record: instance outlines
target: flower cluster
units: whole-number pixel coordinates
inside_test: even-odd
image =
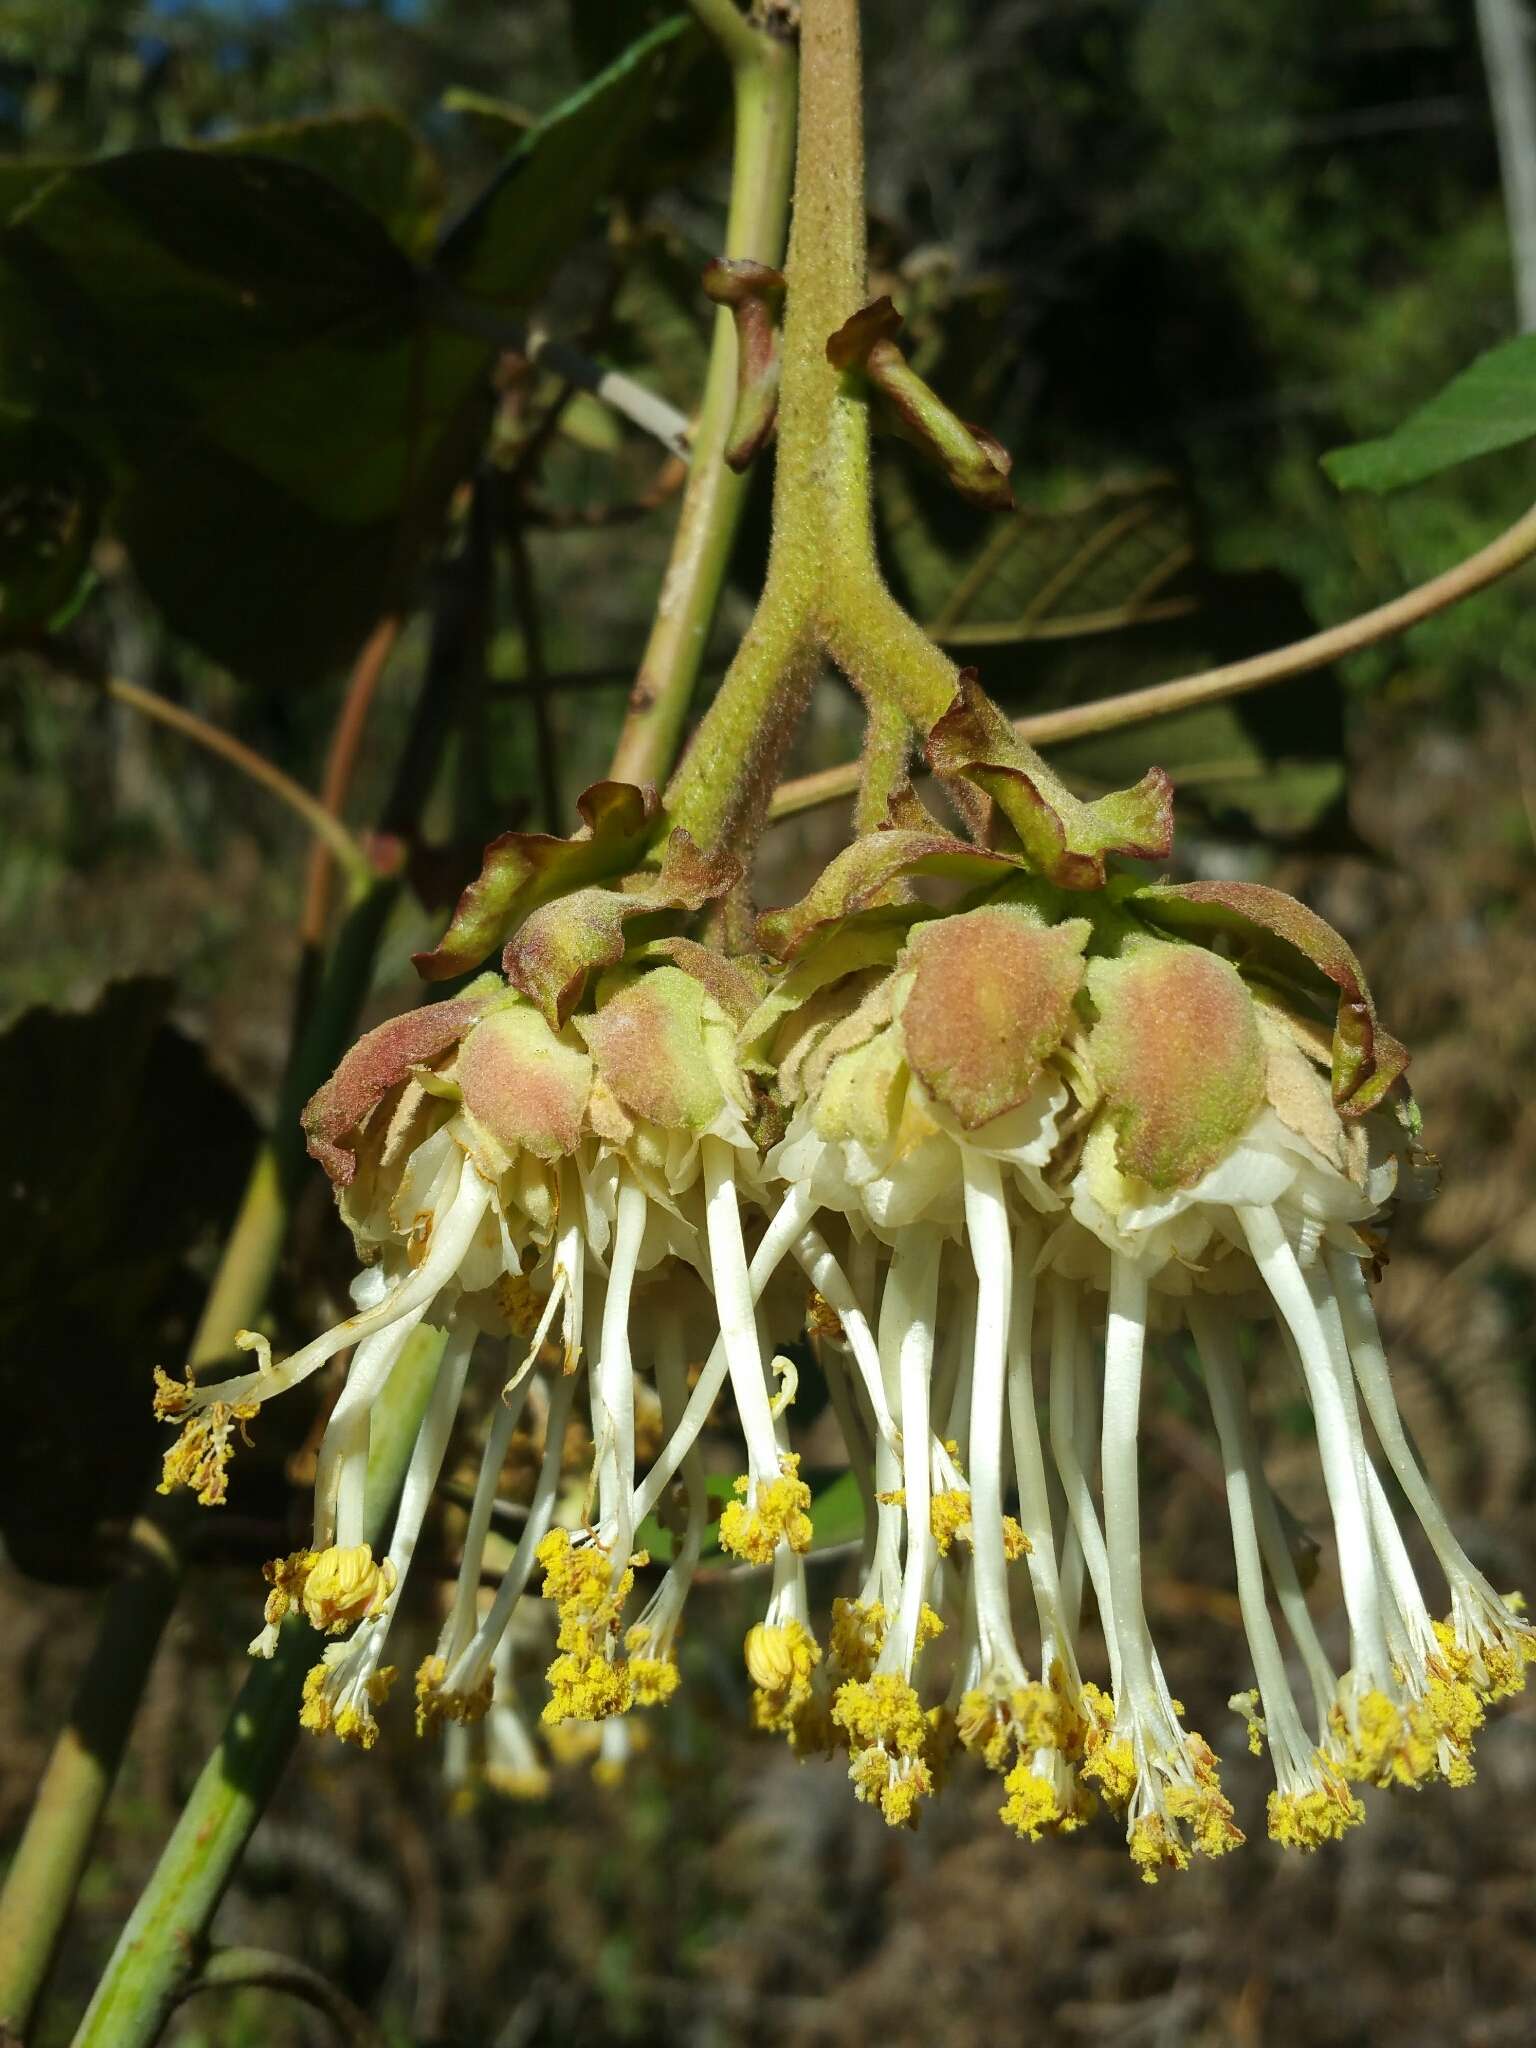
[[[159,1412],[183,1425],[165,1474],[222,1501],[230,1452],[266,1402],[352,1350],[319,1453],[312,1545],[269,1566],[263,1654],[291,1613],[331,1637],[306,1686],[305,1725],[369,1746],[394,1673],[384,1657],[421,1528],[462,1415],[483,1418],[457,1586],[415,1687],[418,1730],[484,1728],[488,1774],[526,1788],[543,1772],[511,1690],[510,1632],[518,1615],[552,1619],[545,1724],[586,1729],[671,1697],[683,1611],[712,1525],[707,1465],[733,1439],[718,1546],[764,1574],[766,1601],[743,1646],[756,1723],[804,1755],[843,1754],[856,1797],[909,1824],[967,1753],[999,1778],[1000,1817],[1024,1838],[1075,1830],[1107,1808],[1148,1880],[1243,1841],[1210,1744],[1186,1724],[1146,1616],[1138,1435],[1148,1350],[1178,1358],[1202,1384],[1222,1465],[1247,1657],[1233,1668],[1234,1703],[1275,1768],[1267,1826],[1279,1843],[1312,1850],[1363,1819],[1359,1787],[1466,1782],[1485,1703],[1520,1688],[1536,1636],[1465,1555],[1400,1423],[1369,1295],[1385,1210],[1426,1178],[1400,1048],[1380,1026],[1353,953],[1310,911],[1259,885],[1040,879],[1020,858],[957,841],[909,808],[841,854],[802,902],[759,919],[756,951],[728,958],[666,928],[731,882],[673,839],[660,873],[615,890],[552,887],[514,931],[503,970],[365,1035],[305,1114],[361,1258],[353,1314],[279,1363],[253,1334],[259,1369],[214,1385],[159,1383]],[[1313,1416],[1348,1635],[1342,1668],[1329,1655],[1260,1454],[1252,1389],[1253,1329],[1267,1330]],[[861,1560],[824,1606],[809,1599],[817,1512],[794,1412],[812,1360],[864,1511]],[[444,1336],[388,1545],[375,1560],[363,1521],[371,1420],[416,1328]],[[488,1602],[480,1593],[513,1434],[531,1417],[537,1446],[520,1533]],[[1438,1560],[1450,1606],[1431,1604],[1403,1524]],[[576,1417],[590,1427],[590,1462],[572,1483],[566,1449]],[[641,1540],[646,1522],[672,1536],[664,1571]],[[918,901],[917,877],[944,877],[950,905]]]

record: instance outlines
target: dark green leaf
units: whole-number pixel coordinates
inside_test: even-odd
[[[650,118],[672,71],[693,59],[703,45],[691,19],[677,16],[641,38],[593,81],[538,123],[518,144],[503,170],[440,244],[436,266],[459,291],[508,309],[525,306],[543,289],[565,249],[584,226],[591,207],[609,187],[633,141]]]
[[[430,150],[398,115],[380,109],[285,121],[243,132],[210,147],[218,154],[258,155],[298,164],[321,175],[380,220],[397,243],[411,253],[420,253],[434,226],[443,198],[442,172]]]
[[[221,151],[148,150],[48,174],[47,182],[16,185],[29,201],[0,234],[0,414],[42,419],[109,467],[117,484],[115,524],[147,589],[173,626],[247,679],[303,684],[348,657],[380,613],[398,601],[484,435],[496,341],[446,325],[440,298],[390,235],[417,238],[430,159],[386,116],[366,116],[266,129]],[[493,187],[440,246],[441,270],[458,296],[521,306],[539,294],[648,118],[668,71],[698,45],[687,21],[657,30],[529,134]]]
[[[305,681],[348,652],[387,603],[478,436],[487,345],[425,326],[418,274],[378,221],[317,172],[272,158],[151,150],[80,167],[57,178],[0,237],[0,322],[4,322],[3,396],[11,410],[30,411],[90,448],[122,478],[116,523],[143,580],[173,625],[239,672],[258,679]]]
[[[151,1368],[180,1365],[200,1295],[187,1259],[223,1227],[237,1195],[253,1138],[251,1122],[232,1091],[210,1071],[201,1050],[165,1020],[172,992],[165,981],[140,980],[115,984],[84,1014],[30,1009],[0,1037],[0,1126],[6,1131],[6,1166],[0,1181],[0,1391],[8,1422],[0,1441],[0,1525],[9,1554],[23,1572],[51,1581],[76,1582],[102,1570],[101,1525],[131,1513],[151,1472],[162,1434],[150,1417]]]
[[[1523,335],[1482,355],[1390,434],[1333,451],[1323,457],[1324,468],[1339,488],[1384,492],[1425,480],[1476,456],[1509,447],[1536,436],[1536,335]]]

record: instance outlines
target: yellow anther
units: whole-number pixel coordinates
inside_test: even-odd
[[[886,1610],[880,1602],[867,1603],[838,1597],[833,1600],[830,1636],[830,1658],[847,1677],[857,1680],[868,1679],[882,1650],[886,1632]]]
[[[718,1526],[721,1548],[753,1564],[769,1564],[781,1540],[799,1554],[809,1550],[814,1532],[808,1511],[811,1499],[809,1486],[798,1478],[799,1456],[787,1455],[781,1460],[781,1477],[754,1484],[747,1475],[735,1480],[736,1499],[726,1506]]]
[[[321,1631],[338,1635],[384,1608],[398,1581],[395,1567],[387,1558],[376,1562],[367,1543],[354,1546],[329,1548],[312,1554],[297,1595],[312,1626]]]
[[[1314,1759],[1317,1777],[1314,1787],[1300,1794],[1270,1793],[1267,1811],[1269,1836],[1282,1846],[1311,1853],[1328,1841],[1340,1839],[1351,1827],[1361,1824],[1366,1817],[1363,1802],[1350,1791],[1338,1767],[1320,1753]]]
[[[971,1496],[967,1489],[951,1489],[932,1495],[930,1502],[930,1527],[940,1553],[947,1555],[957,1539],[969,1542],[971,1538]]]
[[[1019,1522],[1012,1516],[1004,1515],[1002,1519],[1003,1543],[1005,1559],[1010,1563],[1016,1562],[1031,1552],[1033,1546]]]
[[[1435,1740],[1418,1715],[1406,1712],[1380,1691],[1375,1689],[1363,1695],[1350,1711],[1336,1703],[1328,1718],[1339,1748],[1339,1767],[1346,1780],[1382,1785],[1418,1786],[1435,1773],[1437,1761]]]
[[[824,1703],[817,1694],[813,1675],[821,1660],[821,1650],[810,1630],[793,1617],[781,1624],[758,1624],[749,1630],[744,1643],[745,1662],[754,1686],[752,1710],[755,1727],[787,1736],[796,1753],[830,1750],[832,1743],[831,1723]]]
[[[1022,1838],[1034,1841],[1046,1833],[1069,1831],[1082,1825],[1082,1819],[1073,1809],[1063,1807],[1054,1786],[1045,1778],[1032,1770],[1027,1760],[1020,1760],[1004,1779],[1004,1789],[1007,1796],[999,1811],[1000,1818]]]
[[[165,1496],[182,1486],[191,1489],[202,1506],[224,1505],[227,1497],[227,1469],[235,1448],[235,1432],[238,1428],[240,1441],[249,1447],[250,1439],[245,1426],[257,1413],[257,1403],[230,1404],[218,1401],[188,1416],[174,1445],[164,1454],[162,1479],[156,1491]],[[188,1390],[156,1368],[155,1412],[163,1419],[173,1419],[185,1412]]]
[[[1234,1695],[1228,1701],[1229,1710],[1245,1719],[1245,1723],[1249,1753],[1257,1758],[1263,1754],[1267,1727],[1260,1710],[1260,1696],[1255,1688]]]
[[[847,1734],[852,1754],[849,1775],[859,1799],[879,1806],[889,1825],[913,1825],[919,1802],[934,1789],[933,1765],[939,1718],[924,1713],[914,1687],[897,1673],[878,1673],[866,1681],[850,1681],[839,1688],[832,1709],[832,1721]]]
[[[543,1711],[543,1720],[554,1724],[568,1719],[597,1720],[627,1712],[637,1697],[626,1660],[616,1652],[623,1607],[634,1585],[634,1563],[646,1561],[641,1554],[616,1573],[609,1553],[598,1543],[578,1547],[572,1543],[569,1530],[551,1529],[535,1553],[544,1569],[543,1597],[557,1604],[557,1656],[547,1671],[552,1694]]]
[[[445,1720],[460,1725],[472,1725],[483,1719],[491,1704],[494,1688],[494,1673],[488,1672],[472,1691],[445,1692],[446,1665],[443,1657],[432,1655],[423,1659],[417,1670],[415,1682],[415,1726],[418,1737],[424,1738],[436,1732]]]

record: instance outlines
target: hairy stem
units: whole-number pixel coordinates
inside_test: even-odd
[[[675,760],[750,482],[724,464],[737,395],[737,340],[732,314],[718,309],[700,412],[692,442],[690,470],[657,612],[639,668],[611,770],[615,780],[660,784]],[[733,68],[735,137],[725,254],[774,266],[783,250],[795,108],[795,67],[792,45],[749,24],[726,0],[701,0],[695,11],[721,39]]]
[[[823,640],[823,595],[831,549],[852,539],[860,561],[873,568],[873,541],[868,480],[867,403],[828,362],[825,342],[862,301],[865,261],[857,0],[806,0],[802,14],[793,222],[789,244],[770,552],[765,585],[754,619],[667,793],[668,814],[706,844],[722,837],[737,851],[748,852],[767,809],[763,773],[771,774],[794,730]]]

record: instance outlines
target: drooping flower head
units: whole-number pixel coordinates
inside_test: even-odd
[[[591,796],[585,838],[499,842],[429,970],[474,965],[497,918],[514,921],[501,971],[364,1036],[305,1114],[361,1258],[353,1314],[282,1361],[217,1384],[160,1387],[160,1410],[185,1425],[165,1475],[222,1500],[230,1454],[263,1405],[348,1348],[354,1355],[321,1444],[311,1545],[269,1566],[263,1652],[291,1613],[330,1638],[306,1688],[304,1723],[370,1745],[395,1671],[384,1656],[423,1523],[456,1431],[480,1442],[457,1585],[416,1685],[419,1730],[484,1723],[487,1768],[529,1787],[541,1768],[511,1689],[510,1628],[549,1623],[547,1729],[590,1730],[673,1696],[683,1618],[707,1541],[765,1577],[765,1601],[742,1646],[755,1723],[804,1755],[844,1753],[854,1791],[893,1824],[913,1824],[966,1752],[1001,1778],[1000,1816],[1023,1838],[1074,1831],[1107,1806],[1149,1880],[1243,1839],[1209,1742],[1187,1727],[1145,1612],[1139,1426],[1149,1352],[1173,1350],[1203,1382],[1223,1469],[1247,1655],[1232,1674],[1249,1741],[1272,1753],[1271,1835],[1313,1849],[1363,1818],[1359,1784],[1464,1783],[1485,1702],[1520,1686],[1533,1635],[1460,1548],[1403,1433],[1369,1298],[1384,1209],[1425,1175],[1400,1047],[1381,1027],[1353,953],[1302,905],[1251,884],[1138,885],[1105,875],[1106,827],[1069,816],[1056,841],[963,720],[947,743],[1017,803],[1016,844],[983,850],[947,835],[903,795],[887,828],[855,841],[799,903],[758,920],[758,953],[730,958],[680,929],[736,876],[660,826],[641,794]],[[1260,1452],[1249,1330],[1266,1331],[1313,1413],[1349,1640],[1338,1665],[1313,1618]],[[809,1578],[817,1509],[796,1407],[813,1358],[865,1518],[860,1562],[844,1583]],[[366,1538],[365,1489],[373,1417],[422,1326],[441,1343],[390,1539],[377,1559]],[[487,1602],[481,1588],[499,1491],[524,1420],[536,1449],[518,1540]],[[1389,1482],[1420,1525],[1451,1592],[1437,1615],[1414,1568]],[[705,1446],[735,1479],[712,1535]],[[671,1532],[667,1570],[652,1568],[643,1526]],[[1090,1597],[1105,1655],[1083,1628]],[[584,1418],[591,1456],[570,1466]]]

